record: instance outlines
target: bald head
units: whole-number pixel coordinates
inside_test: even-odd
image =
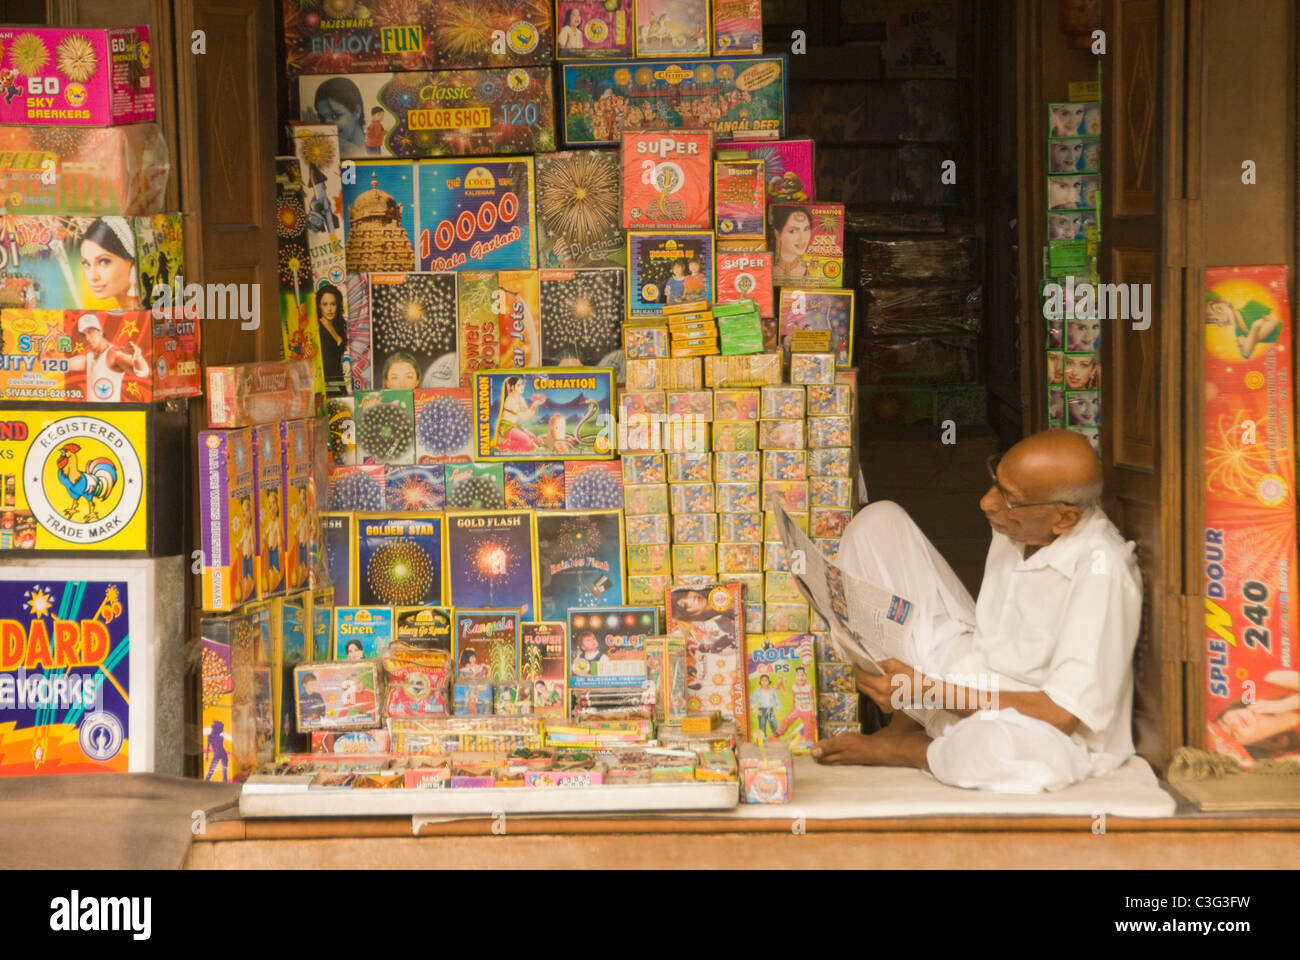
[[[1089,441],[1081,434],[1064,430],[1049,430],[1032,435],[1015,444],[1002,459],[1001,468],[1011,482],[1033,500],[1067,502],[1084,509],[1101,505],[1103,477],[1100,462]]]

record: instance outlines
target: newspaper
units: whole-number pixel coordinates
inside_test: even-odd
[[[782,506],[777,504],[778,521],[793,575],[807,599],[829,625],[832,641],[845,658],[872,676],[885,675],[877,661],[892,658],[907,661],[908,640],[917,611],[916,604],[871,582],[851,576],[826,558],[820,549],[796,525]]]

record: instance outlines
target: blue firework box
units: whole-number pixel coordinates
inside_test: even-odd
[[[533,218],[534,192],[534,162],[532,156],[509,158],[435,159],[418,163],[416,251],[420,270],[427,271],[536,269],[537,265],[536,244]]]
[[[442,544],[443,536],[443,517],[439,512],[421,515],[362,515],[357,518],[358,549],[357,584],[359,605],[392,607],[441,605],[443,594]]]
[[[538,588],[538,620],[564,620],[571,609],[616,606],[625,602],[625,563],[626,549],[621,510],[543,511],[534,514]]]
[[[556,368],[477,371],[472,380],[475,410],[475,457],[476,461],[610,459],[614,457],[612,401],[614,389],[614,370],[592,368]]]
[[[780,139],[784,137],[788,95],[787,61],[784,55],[748,57],[703,58],[652,62],[636,61],[573,63],[562,66],[563,130],[567,146],[617,144],[623,131],[643,129],[711,129],[718,141]]]

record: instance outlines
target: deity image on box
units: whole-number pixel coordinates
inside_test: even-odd
[[[536,526],[539,588],[539,616],[543,619],[563,619],[570,608],[616,605],[624,602],[624,548],[620,510],[596,510],[592,511],[539,512],[536,516]]]
[[[632,11],[633,0],[558,0],[556,7],[556,58],[563,60],[633,56]]]
[[[545,270],[540,273],[541,329],[541,367],[568,367],[572,366],[612,368],[617,372],[622,368],[621,331],[626,312],[626,272],[621,268],[596,268],[579,270]]]
[[[456,276],[451,273],[373,273],[369,276],[372,352],[377,389],[406,389],[459,386],[459,373],[456,346]]]
[[[456,609],[519,608],[526,619],[533,619],[535,580],[533,531],[530,511],[480,511],[467,513],[448,513],[446,520],[446,552],[444,561],[449,583],[448,603]]]
[[[621,224],[621,169],[619,153],[614,150],[577,150],[565,152],[543,154],[536,157],[536,209],[538,262],[543,269],[626,265],[626,251]]]
[[[516,608],[461,610],[455,614],[455,657],[457,682],[487,682],[495,685],[514,684],[516,677],[520,613]]]
[[[476,457],[481,460],[538,459],[608,459],[613,456],[611,403],[613,391],[613,371],[579,368],[554,370],[496,371],[475,374],[473,382],[476,416]]]
[[[762,9],[761,0],[712,0],[713,48],[715,55],[746,55],[762,53]]]
[[[761,139],[779,140],[784,132],[786,101],[786,62],[783,56],[728,59],[724,61],[701,59],[654,62],[638,61],[565,64],[562,69],[565,141],[568,147],[618,143],[624,130],[712,129],[716,140]]]
[[[534,166],[531,156],[513,159],[481,158],[470,160],[440,159],[419,162],[417,192],[418,220],[416,243],[420,270],[455,270],[463,268],[487,270],[523,270],[537,267],[533,222]]]
[[[343,183],[343,202],[346,239],[345,250],[346,268],[349,274],[367,274],[373,272],[408,272],[417,269],[414,242],[416,223],[415,165],[409,162],[393,161],[355,163],[352,177]]]
[[[630,231],[628,239],[629,259],[629,315],[633,317],[661,316],[664,306],[712,299],[712,278],[714,267],[714,238],[712,232],[642,232]]]
[[[409,606],[420,605],[440,605],[442,601],[442,546],[443,518],[439,513],[422,516],[364,516],[357,518],[358,536],[358,600],[363,605]]]
[[[837,366],[846,368],[852,365],[853,358],[852,349],[854,306],[854,292],[850,290],[804,290],[782,289],[779,311],[779,330],[783,339],[799,331],[827,331],[830,335],[830,348]]]
[[[635,54],[638,58],[667,56],[671,57],[695,54],[708,55],[710,51],[710,5],[708,0],[635,0]]]

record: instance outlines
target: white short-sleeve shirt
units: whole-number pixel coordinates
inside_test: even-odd
[[[1133,752],[1131,721],[1133,690],[1132,659],[1140,628],[1142,601],[1141,576],[1132,542],[1126,542],[1101,509],[1094,509],[1085,514],[1076,526],[1025,560],[1022,547],[995,530],[976,604],[976,629],[953,645],[943,668],[947,675],[988,670],[998,674],[1001,690],[1040,690],[1081,721],[1071,738],[1090,753],[1095,774],[1117,767]]]

